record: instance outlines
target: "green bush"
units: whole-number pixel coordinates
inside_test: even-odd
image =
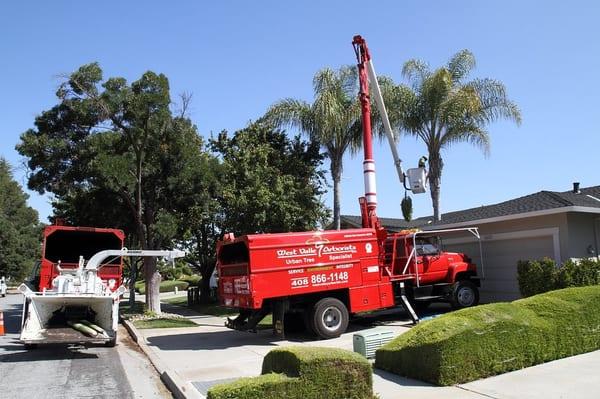
[[[518,281],[521,294],[525,297],[557,289],[572,287],[595,285],[600,284],[600,261],[592,259],[582,259],[575,261],[567,261],[558,269],[553,259],[545,258],[544,259],[535,261],[519,261],[517,266],[518,272]]]
[[[570,288],[541,294],[509,303],[499,303],[464,309],[421,323],[383,347],[376,352],[376,367],[401,375],[426,381],[440,385],[449,385],[466,382],[578,354],[600,349],[600,335],[597,330],[600,325],[600,285],[586,287]]]
[[[355,353],[335,348],[307,347],[298,346],[277,348],[269,352],[263,360],[262,375],[255,378],[244,378],[228,384],[217,385],[208,391],[208,399],[277,399],[281,398],[294,399],[352,398],[356,399],[373,398],[371,366],[366,359]]]
[[[181,277],[186,276],[192,275],[193,271],[188,264],[182,261],[175,261],[175,267],[169,263],[159,263],[158,268],[160,274],[163,280],[181,280]]]
[[[575,286],[584,286],[600,284],[600,262],[592,259],[582,259],[576,262],[570,260],[564,263],[562,267],[557,271],[555,279],[556,281],[556,288],[565,288]]]
[[[184,281],[188,283],[190,287],[191,286],[198,286],[200,281],[203,278],[199,275],[184,275],[179,278],[180,281]]]
[[[521,294],[525,297],[534,295],[552,290],[556,287],[555,279],[556,269],[556,264],[554,260],[548,258],[544,258],[538,261],[519,261],[517,265],[517,276]]]
[[[159,292],[173,292],[176,286],[181,292],[187,289],[189,285],[189,282],[174,280],[176,281],[167,280],[169,281],[163,281],[160,283]],[[141,294],[145,294],[145,281],[140,281],[135,283],[135,288],[137,292]]]

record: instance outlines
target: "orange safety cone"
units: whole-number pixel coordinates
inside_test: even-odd
[[[4,312],[0,311],[0,336],[4,336],[5,334],[4,321],[3,317],[3,313]]]

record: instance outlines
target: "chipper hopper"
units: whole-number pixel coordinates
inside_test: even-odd
[[[103,343],[109,346],[114,346],[116,342],[119,304],[120,297],[126,290],[125,286],[113,287],[114,280],[107,282],[101,279],[98,274],[99,267],[109,257],[137,256],[148,257],[163,257],[171,260],[185,255],[184,251],[140,250],[128,250],[124,248],[120,250],[106,250],[98,252],[87,261],[80,256],[78,268],[74,269],[57,267],[59,274],[52,281],[52,289],[44,289],[40,292],[33,291],[28,285],[23,284],[18,288],[24,296],[24,303],[20,341],[29,347],[39,344],[62,343]]]

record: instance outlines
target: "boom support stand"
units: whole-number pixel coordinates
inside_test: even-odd
[[[404,282],[400,282],[400,295],[402,307],[406,310],[410,317],[413,323],[413,325],[415,325],[419,323],[419,318],[414,310],[411,305],[407,298],[405,289]]]

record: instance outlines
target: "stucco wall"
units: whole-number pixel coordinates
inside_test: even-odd
[[[578,258],[594,256],[598,253],[598,247],[597,226],[595,229],[595,224],[597,223],[598,215],[571,212],[567,214],[569,233],[565,240],[568,242],[568,250],[564,258]],[[588,246],[596,252],[592,254],[588,252]]]

